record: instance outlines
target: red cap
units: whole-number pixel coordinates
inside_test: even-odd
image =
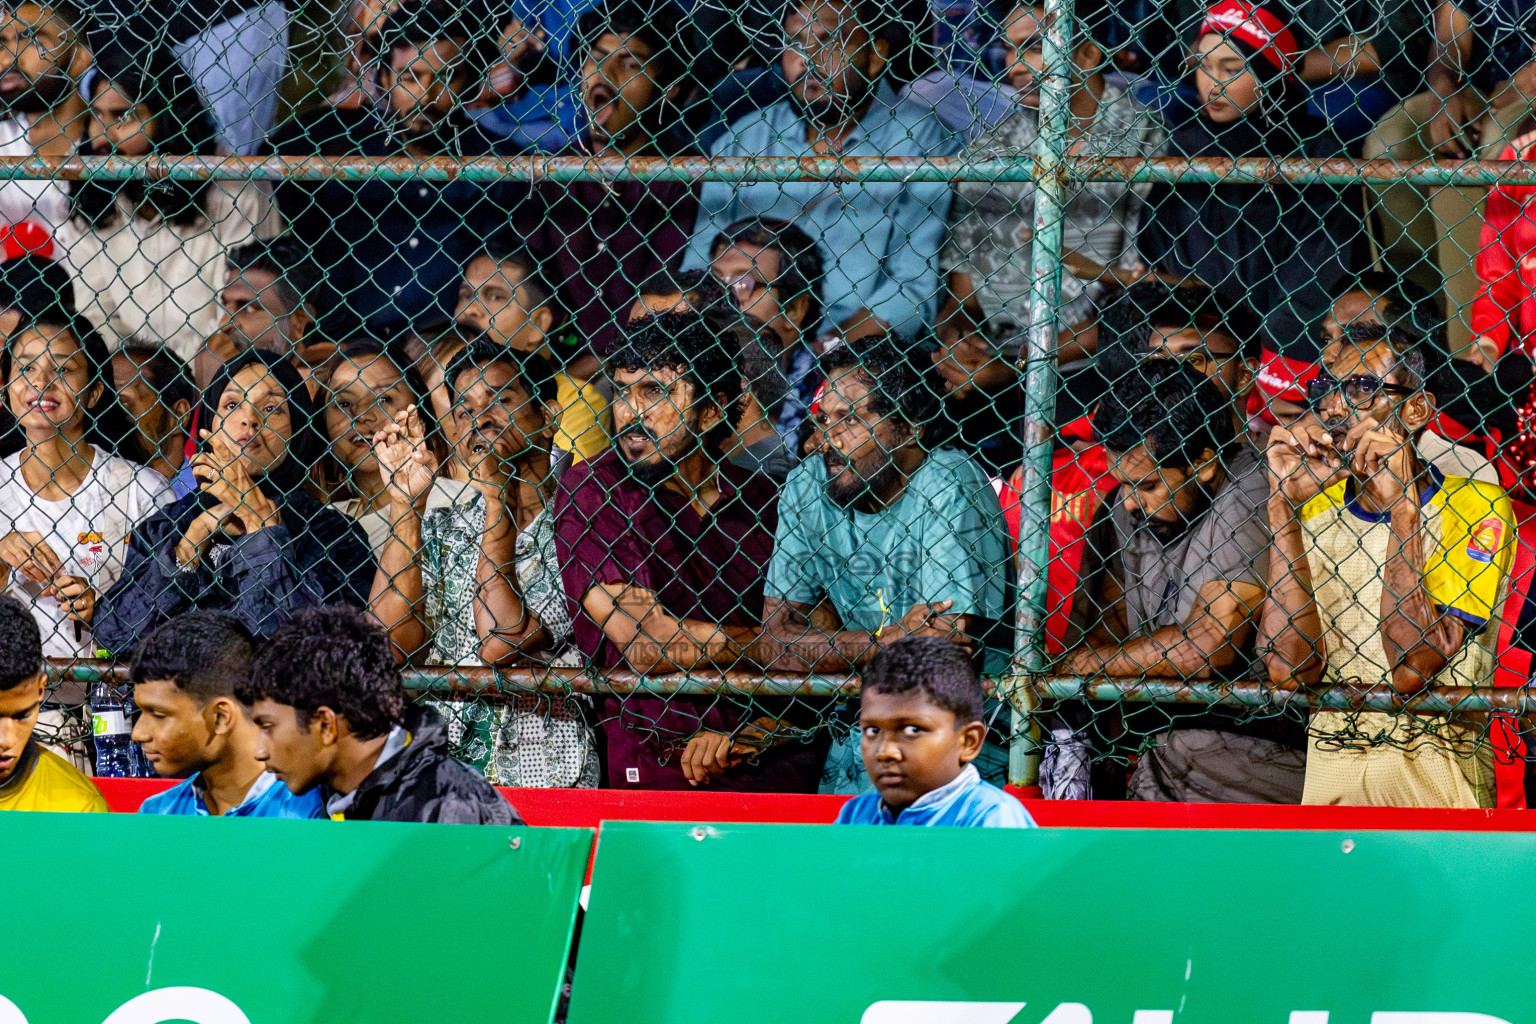
[[[1213,33],[1224,35],[1242,41],[1256,50],[1283,74],[1291,75],[1301,52],[1294,35],[1279,18],[1263,7],[1243,0],[1223,0],[1209,8],[1195,38]]]
[[[1316,364],[1288,358],[1266,350],[1262,356],[1261,364],[1248,398],[1246,412],[1250,417],[1260,416],[1272,425],[1276,423],[1268,408],[1269,400],[1279,399],[1303,404],[1307,402],[1307,384],[1318,375],[1319,369]]]
[[[815,392],[809,408],[809,414],[813,416],[819,414],[821,401],[826,389],[826,381],[823,380]]]
[[[0,225],[0,263],[30,254],[51,258],[54,254],[54,238],[47,227],[30,220],[26,220],[13,225]]]

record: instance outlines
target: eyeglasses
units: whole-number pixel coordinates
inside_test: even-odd
[[[1353,405],[1368,405],[1381,393],[1402,395],[1407,396],[1415,393],[1415,388],[1389,383],[1374,375],[1354,375],[1339,380],[1326,372],[1321,372],[1317,377],[1307,383],[1306,390],[1309,402],[1315,409],[1335,393],[1341,390],[1346,401]]]
[[[749,275],[744,275],[739,277],[722,279],[721,283],[737,308],[744,310],[753,304],[760,295],[769,290],[770,285]]]

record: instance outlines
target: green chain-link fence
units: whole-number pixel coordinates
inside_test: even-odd
[[[995,694],[983,774],[1075,797],[1364,801],[1477,805],[1516,798],[1528,662],[1524,604],[1531,439],[1529,165],[1536,26],[1526,0],[1449,3],[880,3],[357,4],[336,11],[239,2],[122,10],[105,1],[82,9],[20,4],[5,23],[0,153],[8,429],[0,557],[62,667],[50,724],[82,761],[88,688],[159,625],[192,608],[224,608],[264,635],[299,606],[350,602],[388,629],[412,690],[443,716],[458,754],[501,784],[858,789],[856,672],[881,645],[906,632],[946,633],[970,645]]]

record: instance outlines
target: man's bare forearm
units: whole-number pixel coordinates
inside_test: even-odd
[[[547,637],[541,623],[528,608],[515,584],[516,574],[515,557],[517,530],[512,510],[502,501],[486,498],[486,515],[476,572],[476,590],[473,607],[477,633],[481,640],[479,653],[481,660],[488,664],[503,664],[527,651],[536,649]]]
[[[791,613],[772,619],[755,646],[754,658],[767,669],[790,672],[835,671],[851,671],[869,660],[879,649],[870,632],[835,629],[826,632],[804,619]]]
[[[1139,676],[1198,679],[1205,678],[1231,664],[1237,649],[1224,637],[1193,636],[1185,626],[1175,625],[1162,628],[1151,634],[1137,637],[1119,645],[1091,645],[1103,662],[1102,672],[1118,677]]]
[[[730,667],[745,659],[758,636],[757,630],[746,627],[737,627],[686,619],[657,618],[642,621],[637,632],[623,647],[626,661],[638,671],[657,672],[681,672],[718,667]],[[658,626],[670,627],[664,633]]]
[[[1277,494],[1271,497],[1268,508],[1273,537],[1269,553],[1270,589],[1260,619],[1260,643],[1266,650],[1263,657],[1273,683],[1313,685],[1320,677],[1325,654],[1321,618],[1316,605],[1311,571],[1300,521],[1289,499]]]

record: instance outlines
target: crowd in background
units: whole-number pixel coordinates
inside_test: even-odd
[[[476,180],[407,174],[358,180],[8,180],[2,183],[0,552],[9,593],[33,611],[46,658],[140,657],[158,630],[198,613],[223,612],[257,645],[324,607],[342,630],[379,630],[398,665],[528,665],[679,674],[718,669],[856,673],[903,637],[943,638],[995,676],[1012,656],[1025,436],[1019,361],[1029,329],[1036,186],[1029,182]],[[1527,189],[1293,183],[1072,181],[1065,206],[1046,646],[1064,673],[1421,689],[1488,682],[1501,651],[1527,643],[1513,590],[1536,449],[1526,422],[1536,331]],[[543,152],[611,157],[1023,157],[1038,141],[1046,12],[1028,0],[953,12],[872,0],[800,0],[733,13],[648,0],[542,6],[358,2],[345,11],[345,80],[324,102],[277,123],[289,17],[278,1],[120,12],[107,0],[93,7],[21,2],[0,22],[0,155],[278,155],[436,158]],[[1523,156],[1536,144],[1536,6],[1525,0],[1323,3],[1080,3],[1069,44],[1067,146],[1072,157]],[[595,697],[527,693],[484,706],[441,695],[365,725],[380,765],[422,735],[497,785],[869,792],[878,787],[857,702],[638,693]],[[1092,709],[1071,701],[1043,716],[1049,796],[1490,807],[1495,797],[1487,722],[1461,716]],[[324,659],[322,640],[263,647],[253,676],[216,694],[241,715],[292,684],[285,659]],[[969,763],[981,779],[1003,779],[1010,717],[992,700]],[[314,694],[290,695],[302,730],[323,730]],[[63,749],[72,750],[69,714],[42,707]]]

